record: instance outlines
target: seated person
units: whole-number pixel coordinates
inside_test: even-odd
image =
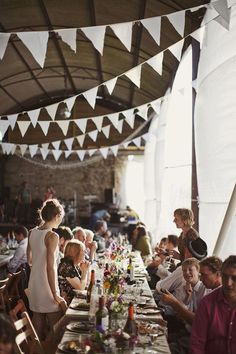
[[[89,228],[90,229],[95,231],[95,226],[97,221],[99,220],[103,220],[107,222],[110,220],[111,216],[108,212],[107,210],[103,209],[99,210],[98,210],[94,212],[93,212],[90,219]]]
[[[67,243],[65,250],[64,257],[61,261],[58,268],[58,277],[61,296],[66,300],[68,304],[73,300],[74,294],[73,289],[77,289],[82,290],[85,288],[87,275],[89,266],[89,262],[84,260],[85,249],[85,245],[81,242],[77,240],[72,240]]]
[[[126,210],[125,217],[128,223],[131,222],[138,222],[136,221],[140,220],[139,215],[132,209],[128,206],[127,205]]]
[[[133,232],[133,237],[134,235],[133,242],[133,249],[141,252],[141,256],[144,257],[151,256],[152,254],[152,250],[149,236],[147,235],[146,228],[143,226],[137,226]]]
[[[83,228],[79,226],[75,227],[72,231],[73,234],[75,239],[77,239],[83,243],[85,242],[86,238],[86,234]]]
[[[14,352],[16,334],[16,330],[15,330],[14,326],[10,320],[10,318],[5,314],[0,314],[0,353],[3,354],[13,354]]]
[[[84,229],[84,230],[86,234],[85,247],[86,245],[86,251],[85,251],[87,255],[90,262],[92,262],[95,258],[97,248],[97,244],[96,241],[93,241],[94,235],[94,234],[91,230],[87,229]]]
[[[97,220],[94,228],[95,232],[94,237],[94,241],[96,241],[97,245],[97,253],[104,253],[109,243],[110,233],[107,227],[107,225],[106,221],[102,220]]]
[[[59,236],[59,248],[58,265],[60,262],[60,260],[64,257],[64,253],[66,245],[67,245],[68,241],[72,240],[74,236],[70,228],[65,226],[61,226],[57,229],[55,229],[55,231]]]
[[[28,231],[24,226],[20,225],[14,229],[15,240],[16,239],[18,243],[18,245],[17,249],[16,249],[13,257],[9,262],[7,266],[8,271],[11,273],[15,273],[20,267],[26,263],[27,263],[27,257],[26,253],[28,241]]]
[[[180,260],[180,255],[178,249],[178,236],[174,235],[168,235],[167,238],[166,250],[170,253],[168,254],[174,258],[172,259]]]

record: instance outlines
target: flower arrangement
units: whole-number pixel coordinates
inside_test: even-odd
[[[103,282],[104,289],[108,294],[112,294],[117,295],[120,293],[120,289],[123,285],[124,283],[124,279],[123,279],[121,270],[119,270],[115,264],[112,264],[110,268],[110,274],[104,278],[104,284]]]
[[[106,305],[108,309],[108,310],[114,314],[123,314],[125,311],[125,304],[122,295],[114,296],[108,296],[107,300]]]

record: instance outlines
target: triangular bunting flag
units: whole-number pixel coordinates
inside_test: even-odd
[[[148,108],[146,103],[145,105],[143,105],[138,107],[138,112],[135,114],[137,114],[143,118],[145,120],[147,120],[147,112]]]
[[[147,134],[142,135],[142,138],[145,140],[143,141],[147,141],[149,138],[149,133],[145,133]]]
[[[104,127],[103,126],[102,131],[103,133],[108,140],[110,134],[110,130],[111,126],[109,125]]]
[[[213,8],[208,8],[205,14],[201,23],[201,26],[204,26],[205,25],[215,18],[219,15],[217,11]]]
[[[107,117],[111,122],[115,128],[117,128],[119,120],[119,114],[121,113],[113,113],[115,114],[111,114],[107,115]]]
[[[102,56],[103,54],[104,40],[106,28],[106,26],[95,26],[97,27],[93,27],[81,28],[81,29],[89,40],[90,40],[95,48],[99,51]]]
[[[70,150],[72,149],[72,145],[74,140],[74,137],[66,139],[64,141],[69,151]]]
[[[61,156],[62,152],[61,150],[51,150],[52,153],[54,157],[55,161],[58,161],[59,157]]]
[[[182,37],[184,36],[185,20],[185,10],[181,11],[180,11],[167,15],[166,16],[175,29],[181,36]]]
[[[7,130],[10,125],[10,122],[7,120],[0,120],[0,131],[2,135],[2,139],[3,138]],[[1,141],[1,137],[0,135],[0,139]]]
[[[48,149],[49,143],[44,143],[42,144],[41,145],[43,149]]]
[[[53,104],[46,107],[45,107],[48,113],[52,119],[53,121],[55,118],[55,117],[57,110],[58,106],[60,102]]]
[[[93,118],[92,119],[92,120],[96,126],[96,128],[99,130],[97,131],[101,131],[103,122],[104,116],[97,116]]]
[[[107,88],[110,95],[111,95],[113,91],[117,81],[118,77],[116,77],[112,79],[107,81],[107,82],[104,83],[104,84]]]
[[[140,147],[141,143],[141,137],[138,137],[132,140],[132,142],[138,147]]]
[[[25,153],[28,147],[28,145],[24,144],[20,144],[22,145],[19,145],[22,157],[23,156],[24,156]]]
[[[113,31],[115,34],[127,49],[129,51],[131,50],[132,36],[132,28],[133,24],[132,22],[128,22],[126,23],[122,23],[118,24],[110,25],[110,27]]]
[[[203,26],[201,27],[195,31],[191,33],[191,37],[198,41],[200,44],[200,48],[202,48],[202,44],[204,36],[205,26]]]
[[[38,148],[38,145],[34,144],[36,145],[29,145],[29,149],[31,157],[32,159],[34,157],[37,152]]]
[[[133,113],[133,109],[130,109],[121,113],[125,116],[126,119],[125,120],[133,130],[134,126],[135,116]]]
[[[119,147],[119,145],[113,145],[115,146],[110,146],[111,151],[113,152],[114,156],[117,156]]]
[[[84,92],[83,91],[83,95],[92,108],[94,109],[96,103],[96,99],[97,95],[98,86],[97,86],[93,88]]]
[[[120,119],[116,128],[121,135],[123,127],[124,120],[122,119],[121,121]]]
[[[156,42],[159,46],[160,44],[160,37],[161,21],[161,17],[154,17],[152,18],[144,19],[140,21],[143,25],[145,27]]]
[[[49,152],[49,150],[45,148],[40,148],[40,151],[43,158],[43,160],[45,160]]]
[[[55,141],[53,142],[52,143],[53,147],[57,150],[59,150],[60,145],[61,141]]]
[[[72,151],[70,150],[66,150],[64,151],[65,157],[66,158],[67,158],[71,155]]]
[[[139,65],[134,68],[126,72],[125,74],[136,86],[140,88],[141,72],[142,65]]]
[[[61,129],[64,135],[66,136],[68,131],[70,121],[68,120],[62,120],[60,121],[56,121],[56,122]]]
[[[30,121],[17,121],[17,123],[19,127],[22,137],[24,137],[25,134],[30,124]]]
[[[174,44],[167,48],[171,51],[171,52],[178,60],[179,61],[180,61],[182,53],[182,49],[184,41],[182,40],[178,41],[178,42]]]
[[[11,152],[12,155],[15,153],[17,145],[13,144],[13,146]]]
[[[77,136],[77,140],[80,145],[80,147],[83,147],[84,139],[85,139],[85,135],[83,134],[84,135]]]
[[[72,97],[71,97],[63,101],[67,106],[69,111],[71,112],[72,109],[74,105],[75,101],[77,97],[78,96],[74,96]]]
[[[228,10],[227,2],[226,0],[222,1],[223,0],[219,0],[215,2],[212,5],[218,13],[220,15],[219,19],[217,16],[216,21],[219,23],[228,30],[229,30],[230,18],[230,13],[231,9],[229,8]]]
[[[34,128],[35,128],[37,123],[40,111],[40,108],[35,110],[29,111],[27,113]]]
[[[45,136],[47,135],[50,123],[50,121],[38,121],[38,123],[40,126]]]
[[[14,128],[18,117],[18,112],[17,114],[9,115],[8,118],[9,123],[10,121],[10,125],[13,131]]]
[[[0,59],[2,59],[5,53],[6,49],[11,33],[0,33]]]
[[[162,70],[163,58],[164,52],[162,52],[158,54],[148,60],[147,61],[146,63],[150,65],[159,75],[162,75]]]
[[[88,133],[88,134],[91,139],[95,142],[96,142],[97,138],[98,132],[99,131],[95,130]]]
[[[108,154],[109,148],[107,147],[103,148],[101,148],[99,149],[104,159],[105,158],[106,159]]]
[[[160,112],[160,107],[161,103],[160,100],[158,100],[153,102],[152,101],[151,106],[156,113],[159,114]]]
[[[83,119],[79,119],[73,120],[73,121],[84,134],[86,132],[87,120],[89,119],[85,118]]]
[[[76,52],[76,44],[77,28],[73,28],[69,29],[63,29],[55,31],[61,36],[63,42],[67,43],[74,52]]]
[[[81,161],[83,161],[86,151],[87,150],[79,150],[78,149],[77,154]]]
[[[127,148],[130,143],[131,142],[125,142],[121,145],[123,145],[125,149]]]
[[[8,143],[2,143],[2,148],[4,153],[8,155],[12,152],[13,146],[16,144]]]
[[[87,150],[90,157],[98,150],[96,149],[90,149],[88,150]]]
[[[37,32],[18,32],[17,35],[29,50],[35,59],[42,68],[43,68],[46,55],[48,38],[48,31],[41,31]]]

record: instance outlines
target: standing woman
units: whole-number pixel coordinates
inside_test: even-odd
[[[59,248],[59,236],[51,230],[54,228],[58,228],[64,216],[64,211],[62,206],[57,199],[46,200],[39,212],[42,222],[40,226],[31,230],[28,243],[27,252],[28,263],[32,265],[29,283],[29,306],[33,313],[33,318],[32,320],[39,338],[44,340],[44,334],[47,329],[45,325],[47,323],[50,329],[49,335],[52,336],[53,326],[60,318],[63,314],[62,307],[65,306],[65,301],[60,295],[57,276],[57,265],[56,261],[58,256]]]
[[[192,227],[194,223],[194,215],[192,211],[192,210],[184,208],[179,208],[174,211],[174,219],[173,221],[176,225],[176,227],[182,229],[182,231],[178,239],[178,248],[180,255],[180,260],[182,261],[184,260],[185,244],[186,246],[189,240],[194,240],[199,237],[199,235],[197,231]]]

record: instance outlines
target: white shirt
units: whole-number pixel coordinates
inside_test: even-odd
[[[17,271],[17,270],[22,264],[27,263],[27,258],[26,251],[28,242],[28,238],[25,238],[19,242],[17,249],[16,249],[13,257],[8,264],[8,266],[7,267],[9,272],[13,273]]]

